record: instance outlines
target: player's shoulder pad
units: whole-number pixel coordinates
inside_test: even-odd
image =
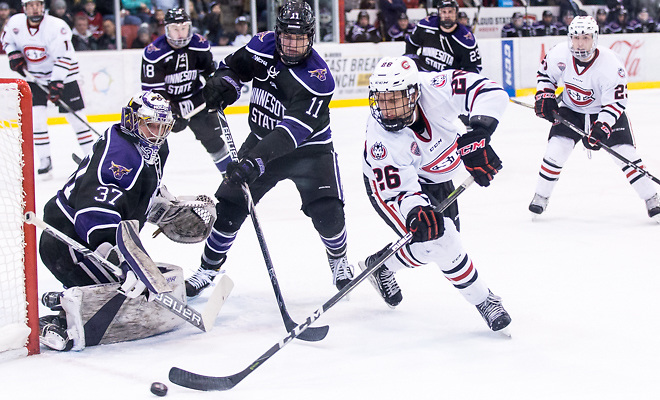
[[[255,34],[245,47],[247,50],[254,54],[270,59],[273,59],[274,55],[276,51],[275,32],[271,31],[262,32]]]
[[[198,51],[203,51],[210,50],[210,43],[207,38],[196,33],[194,33],[192,38],[188,46],[190,49]]]
[[[424,29],[438,30],[439,28],[439,19],[437,15],[431,15],[423,19],[418,22],[417,27],[426,28]]]
[[[458,24],[456,30],[452,34],[455,39],[464,46],[468,48],[476,47],[476,39],[471,31],[466,27],[464,25]]]
[[[165,35],[161,35],[151,43],[145,47],[143,54],[143,59],[150,62],[157,62],[163,57],[174,51],[167,42]]]
[[[10,17],[7,22],[5,26],[5,29],[9,28],[12,30],[14,34],[18,34],[19,30],[22,28],[26,27],[27,20],[25,14],[23,13],[19,13]]]
[[[303,62],[290,68],[290,72],[293,77],[311,93],[318,96],[325,96],[330,95],[334,92],[335,86],[335,82],[329,67],[320,55],[313,49],[311,53]]]
[[[616,74],[621,78],[627,79],[627,72],[623,63],[617,54],[612,50],[608,48],[602,47],[598,47],[598,58],[602,58],[601,64],[607,68],[607,74],[610,75]]]
[[[133,186],[143,167],[144,161],[135,146],[124,134],[120,133],[119,124],[115,124],[108,130],[105,149],[99,164],[99,168],[97,172],[99,183],[106,185],[115,185],[124,189],[128,189]]]

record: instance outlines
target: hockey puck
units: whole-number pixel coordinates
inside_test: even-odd
[[[165,384],[158,382],[153,382],[150,389],[152,393],[156,395],[157,396],[162,397],[166,395],[168,390],[167,386]]]

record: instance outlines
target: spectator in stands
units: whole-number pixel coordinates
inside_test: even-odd
[[[459,11],[457,15],[457,22],[462,25],[466,27],[471,31],[471,27],[469,23],[469,18],[466,12],[462,11]]]
[[[317,33],[320,41],[325,42],[330,42],[334,40],[333,35],[333,22],[332,17],[331,10],[325,7],[321,7],[318,19],[319,23],[319,32]]]
[[[115,22],[114,24],[114,19],[110,17],[106,17],[103,22],[102,28],[103,34],[98,38],[97,43],[97,50],[113,50],[117,49],[116,42],[116,35],[117,37]],[[122,36],[122,48],[126,48],[126,38]]]
[[[572,13],[573,17],[581,14],[580,4],[576,3],[576,1],[572,0],[560,0],[559,5],[560,9],[559,14],[559,19],[563,20],[567,13]],[[566,27],[570,24],[570,20],[569,23],[565,23]],[[572,22],[572,17],[571,20]]]
[[[403,13],[407,11],[406,5],[404,4],[403,0],[379,0],[380,15],[380,19],[382,26],[380,26],[380,32],[383,34],[387,32],[390,27],[397,24],[398,17]]]
[[[150,10],[148,5],[142,0],[121,0],[121,4],[124,10],[126,10],[131,18],[125,19],[124,24],[133,24],[138,25],[142,22],[148,22],[150,17]]]
[[[646,8],[642,8],[638,14],[636,19],[633,20],[629,23],[626,31],[632,33],[639,33],[658,32],[658,26],[654,20],[650,18],[648,10]]]
[[[0,32],[4,31],[4,27],[11,15],[11,11],[7,2],[0,2]]]
[[[414,25],[409,22],[409,19],[406,13],[402,13],[399,17],[396,24],[390,28],[387,32],[387,41],[405,41],[407,36],[411,34],[414,29]]]
[[[631,0],[629,11],[634,15],[638,15],[642,9],[646,9],[649,15],[649,19],[657,21],[658,19],[658,14],[659,0]]]
[[[82,6],[83,10],[75,15],[81,15],[87,17],[89,29],[95,40],[102,35],[102,28],[103,18],[101,14],[97,9],[95,0],[83,0],[84,2]]]
[[[234,46],[241,47],[247,44],[251,39],[252,35],[248,34],[248,29],[249,29],[247,16],[240,16],[235,19],[235,31],[230,45]]]
[[[599,31],[600,33],[604,33],[604,29],[607,24],[608,24],[607,19],[607,14],[608,14],[606,10],[602,8],[601,8],[597,10],[595,19],[599,27]]]
[[[165,12],[163,9],[155,9],[148,22],[153,33],[157,31],[159,26],[164,26]]]
[[[174,8],[178,8],[179,6],[179,0],[151,0],[152,5],[154,9],[158,9],[166,11],[171,9]]]
[[[137,36],[131,45],[131,49],[143,49],[153,41],[152,36],[149,25],[144,22],[140,27],[137,32]]]
[[[545,10],[542,15],[542,20],[537,22],[533,24],[532,28],[532,32],[533,36],[558,36],[558,27],[554,20],[554,16],[550,10]]]
[[[67,3],[63,0],[53,0],[50,5],[49,14],[58,18],[66,22],[69,27],[73,28],[73,20],[71,15],[68,11],[67,7]]]
[[[558,28],[558,35],[563,36],[567,35],[568,33],[568,27],[572,21],[574,19],[575,15],[571,10],[567,10],[569,11],[566,11],[560,23],[557,24]]]
[[[511,22],[503,26],[501,32],[501,37],[527,37],[532,36],[531,32],[533,32],[531,28],[524,19],[522,14],[518,12],[514,12],[511,19]]]
[[[374,42],[376,43],[381,41],[381,37],[379,31],[374,26],[369,23],[369,15],[367,11],[360,11],[356,22],[350,29],[346,37],[346,41],[350,43],[365,42]]]
[[[616,19],[605,26],[602,33],[607,34],[617,34],[626,33],[626,29],[628,25],[628,11],[621,5],[618,9]]]
[[[376,9],[376,1],[374,0],[360,0],[359,7],[357,8],[362,9]]]
[[[85,51],[96,50],[97,48],[96,40],[93,36],[92,32],[89,28],[89,23],[87,17],[81,14],[77,14],[74,18],[74,26],[72,30],[72,45],[76,51]]]
[[[222,27],[222,15],[220,3],[215,1],[210,4],[210,12],[206,14],[202,21],[202,25],[204,34],[205,35],[213,47],[219,45],[223,46],[229,44],[229,39]]]

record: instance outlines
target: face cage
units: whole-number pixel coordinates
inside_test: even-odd
[[[309,56],[311,52],[314,38],[314,32],[305,32],[297,33],[282,31],[276,28],[276,47],[282,61],[286,65],[296,65]],[[307,34],[308,42],[307,46],[282,46],[281,37],[283,34],[298,35],[302,36]],[[285,49],[296,49],[301,50],[295,55],[290,55],[286,54]]]
[[[568,36],[569,44],[569,48],[572,55],[576,58],[581,61],[586,61],[594,54],[597,47],[597,34],[592,34],[593,41],[590,49],[586,50],[575,50],[573,46],[572,37],[571,35]]]
[[[187,22],[167,24],[165,27],[165,35],[168,42],[171,46],[178,49],[183,47],[189,44],[191,40],[193,35],[191,21],[185,21]],[[169,27],[173,25],[188,25],[188,34],[186,38],[174,39],[170,37]]]
[[[158,151],[171,131],[175,120],[167,113],[155,111],[155,115],[151,116],[141,116],[129,107],[125,107],[123,126],[131,135],[138,139],[138,149],[145,162],[149,164],[154,164],[158,156]],[[142,134],[139,126],[146,126],[152,136],[151,140]],[[152,123],[158,124],[157,132],[154,132],[147,124]]]
[[[393,106],[396,111],[396,115],[404,114],[391,119],[388,119],[383,116],[383,110],[387,110],[387,108],[383,108],[378,105],[377,95],[387,93],[387,91],[376,91],[370,90],[369,95],[369,104],[371,113],[374,118],[384,129],[390,132],[397,132],[413,123],[417,100],[417,85],[414,85],[405,90],[394,91],[396,100],[405,96],[408,100],[408,102],[400,106]],[[401,97],[397,97],[397,93],[401,93]]]

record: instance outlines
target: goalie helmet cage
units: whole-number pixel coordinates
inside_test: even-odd
[[[23,217],[27,211],[35,211],[33,134],[32,119],[32,96],[28,83],[21,79],[0,79],[0,159],[0,238],[0,360],[39,353],[36,235],[35,227],[24,222]]]

